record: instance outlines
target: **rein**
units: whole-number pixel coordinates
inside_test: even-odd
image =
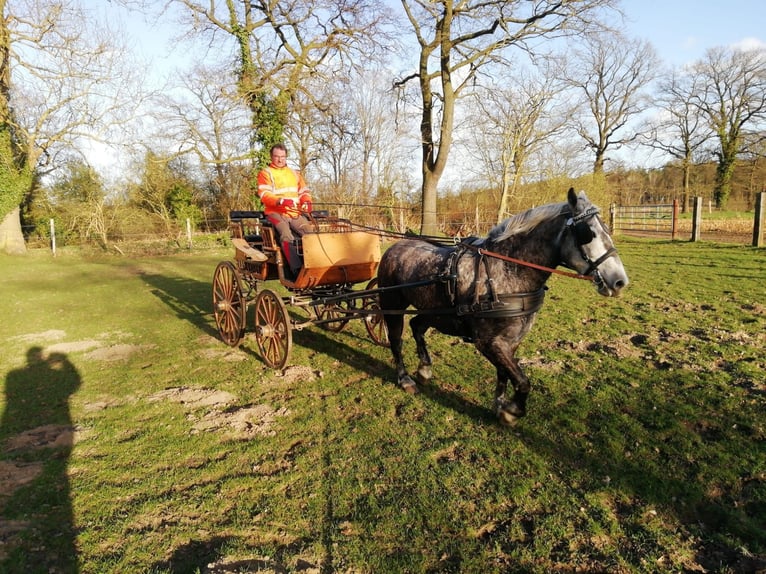
[[[583,275],[576,273],[548,267],[517,259],[467,244],[460,244],[467,248],[475,250],[480,255],[484,255],[505,261],[551,273],[553,273],[577,279],[593,281],[593,277],[588,275]]]

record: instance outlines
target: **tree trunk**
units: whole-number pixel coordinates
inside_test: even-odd
[[[5,216],[0,224],[0,251],[14,255],[23,254],[27,251],[20,223],[20,210],[18,206]]]

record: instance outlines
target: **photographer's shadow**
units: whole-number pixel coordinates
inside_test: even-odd
[[[0,425],[0,476],[3,480],[3,488],[0,492],[0,549],[0,571],[76,573],[78,568],[74,525],[67,468],[74,441],[74,432],[69,405],[70,396],[77,391],[82,381],[78,371],[63,352],[46,355],[42,347],[28,348],[26,366],[8,372],[5,382],[5,402]]]

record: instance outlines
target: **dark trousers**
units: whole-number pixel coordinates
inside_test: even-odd
[[[296,246],[295,238],[303,236],[304,233],[313,229],[311,222],[305,216],[301,215],[295,218],[288,217],[277,213],[271,213],[266,216],[275,228],[284,254],[291,271],[296,275],[303,265]]]

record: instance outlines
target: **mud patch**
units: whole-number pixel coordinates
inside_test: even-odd
[[[273,427],[277,419],[289,414],[289,409],[283,408],[276,410],[267,405],[259,405],[223,412],[210,412],[195,421],[192,428],[193,433],[227,430],[236,438],[246,440],[259,436],[274,436],[276,432]],[[192,421],[197,417],[190,417]]]
[[[278,376],[282,381],[289,384],[298,383],[312,382],[322,377],[323,373],[312,370],[310,367],[302,366],[292,366],[285,369],[282,374]]]
[[[125,360],[138,353],[150,349],[155,348],[155,345],[140,345],[118,344],[110,346],[98,348],[86,354],[85,357],[92,360],[104,361],[109,362]]]
[[[224,349],[217,348],[215,349],[205,349],[200,352],[201,357],[206,360],[213,361],[235,362],[239,362],[247,360],[247,355],[241,351],[228,348]]]
[[[30,449],[55,448],[71,448],[74,443],[74,427],[66,425],[57,425],[49,424],[31,429],[11,437],[6,441],[5,448],[6,452],[11,452]]]
[[[186,405],[189,409],[224,406],[234,402],[236,398],[233,394],[223,391],[202,388],[198,389],[186,387],[174,387],[159,392],[149,397],[149,401],[152,402],[163,400],[168,400]]]
[[[10,520],[4,520],[0,519],[0,560],[7,558],[7,551],[15,541],[18,535],[27,530],[30,525],[30,523],[24,521]],[[2,473],[2,469],[0,469],[0,476]],[[0,493],[4,492],[0,490]],[[2,493],[0,496],[2,499]]]
[[[55,329],[38,333],[34,333],[10,337],[10,341],[18,341],[26,343],[32,343],[40,341],[54,341],[63,339],[66,335],[66,332],[62,330],[55,330]]]
[[[42,473],[43,467],[43,462],[4,461],[0,461],[0,503],[5,498],[10,498],[15,490],[33,481]]]
[[[290,413],[287,408],[275,409],[268,405],[257,405],[230,409],[230,405],[236,401],[237,397],[231,393],[204,388],[174,387],[151,395],[148,400],[152,402],[167,400],[182,404],[190,411],[187,417],[192,423],[192,433],[223,431],[237,439],[246,440],[259,436],[273,436],[276,432],[273,428],[278,418],[285,416]]]

